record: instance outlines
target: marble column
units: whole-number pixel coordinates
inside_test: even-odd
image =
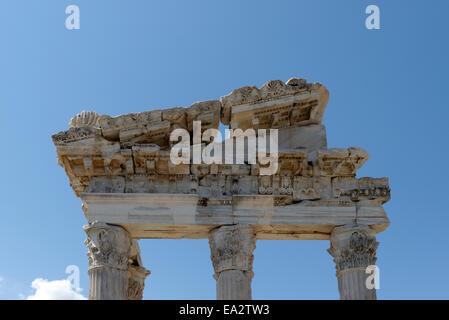
[[[211,258],[215,272],[214,277],[217,282],[216,291],[217,300],[251,300],[251,281],[253,276],[252,267],[254,257],[253,252],[255,248],[255,236],[252,227],[247,225],[233,225],[231,226],[222,226],[211,231],[209,237],[209,242],[211,250]]]
[[[90,277],[89,300],[128,300],[129,280],[130,274],[128,270],[128,266],[131,246],[131,239],[128,232],[124,228],[99,222],[94,222],[83,227],[88,237],[85,241],[88,250],[88,260],[90,268],[88,272]]]
[[[128,300],[142,300],[144,287],[145,287],[145,281],[146,277],[150,274],[150,271],[145,269],[144,267],[131,265],[129,267],[129,273],[128,296]]]
[[[351,225],[353,226],[343,226],[334,228],[331,235],[331,246],[328,252],[334,257],[334,261],[336,265],[336,273],[338,280],[338,287],[341,300],[376,300],[376,290],[368,288],[367,283],[367,279],[370,274],[366,274],[366,268],[371,265],[375,265],[376,261],[376,250],[378,246],[375,236],[375,231],[366,226]]]
[[[143,266],[142,260],[140,254],[140,247],[136,238],[132,240],[131,251],[128,269],[129,273],[128,286],[128,300],[142,300],[144,288],[145,288],[145,279],[151,272],[145,268]]]

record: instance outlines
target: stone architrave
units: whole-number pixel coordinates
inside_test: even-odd
[[[254,232],[251,226],[247,225],[233,225],[231,226],[223,226],[211,231],[209,238],[209,242],[211,251],[211,257],[215,273],[214,276],[217,282],[216,290],[217,300],[251,300],[251,281],[253,277],[252,265],[254,257],[253,252],[255,248],[255,239]]]
[[[368,266],[376,265],[376,251],[379,244],[374,236],[375,231],[366,226],[361,226],[354,225],[348,226],[335,227],[331,235],[331,247],[327,250],[334,259],[336,266],[336,275],[338,279],[338,287],[341,300],[376,300],[376,289],[367,287],[367,279],[369,275],[366,271]]]

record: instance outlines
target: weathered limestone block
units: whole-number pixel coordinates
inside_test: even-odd
[[[185,111],[185,108],[177,107],[175,108],[168,109],[166,110],[162,110],[162,120],[165,121],[169,121],[173,126],[173,128],[182,128],[187,130],[188,128],[187,119],[187,115]]]
[[[187,194],[196,193],[198,188],[191,183],[195,181],[195,177],[188,175],[152,175],[138,174],[136,175],[130,175],[126,176],[126,180],[125,193],[160,193],[183,194]]]
[[[327,199],[331,197],[331,189],[332,191],[331,182],[331,178],[325,177],[318,178],[306,177],[294,176],[293,195],[293,201],[312,200]]]
[[[355,176],[357,170],[368,160],[369,156],[367,152],[360,148],[351,147],[347,149],[334,148],[323,151],[318,152],[318,165],[320,172],[321,176],[335,177],[340,176]]]
[[[195,103],[187,108],[182,108],[178,107],[165,110],[153,110],[144,112],[121,115],[116,117],[104,116],[99,117],[95,122],[101,130],[104,137],[109,140],[118,141],[125,147],[129,147],[138,144],[158,144],[163,150],[170,146],[169,138],[171,133],[174,129],[180,128],[188,130],[191,135],[193,131],[193,121],[201,121],[202,132],[210,128],[214,128],[218,129],[221,104],[219,100],[212,100]]]
[[[368,199],[371,200],[378,200],[382,204],[386,202],[390,199],[390,190],[388,182],[388,178],[362,178],[358,179],[351,177],[336,177],[332,179],[332,193],[334,198],[347,198],[353,201],[359,201]]]
[[[121,176],[107,177],[101,176],[97,176],[90,179],[90,184],[85,190],[85,192],[92,193],[125,193],[125,177]]]
[[[305,79],[298,79],[292,78],[287,83],[277,80],[269,81],[260,88],[247,86],[235,90],[230,94],[221,98],[222,106],[222,123],[226,125],[230,124],[231,128],[238,128],[245,130],[249,128],[260,129],[267,129],[284,128],[292,126],[301,126],[321,123],[325,108],[328,102],[329,94],[326,88],[318,83],[310,84],[306,83]]]
[[[138,113],[133,113],[121,115],[116,117],[104,116],[101,117],[98,122],[101,129],[104,137],[111,140],[118,140],[121,131],[126,131],[131,129],[135,129],[142,128],[148,124],[152,124],[157,123],[162,121],[162,110],[154,110]]]
[[[241,176],[227,175],[229,176],[221,175],[208,175],[198,179],[198,195],[202,198],[221,198],[238,194],[253,194],[258,192],[258,178],[254,176]]]
[[[168,138],[171,132],[171,123],[168,121],[158,121],[141,127],[126,129],[121,130],[119,134],[119,140],[123,146],[131,146],[137,143],[151,143],[159,145],[165,148],[168,144]]]
[[[304,176],[311,176],[313,172],[312,167],[309,163],[308,158],[308,154],[305,152],[300,152],[292,150],[293,151],[283,151],[279,152],[279,158],[278,173],[281,175],[286,175],[295,176],[299,175]]]
[[[210,174],[211,165],[201,164],[192,164],[191,167],[191,173],[199,178],[200,178],[204,177]]]
[[[152,190],[152,186],[150,183],[150,178],[148,175],[144,174],[138,174],[134,175],[127,175],[126,178],[126,182],[125,193],[148,193]]]
[[[254,232],[251,226],[247,225],[234,225],[230,226],[222,226],[210,232],[209,241],[211,252],[211,258],[215,272],[214,277],[217,282],[217,300],[231,300],[235,299],[242,300],[251,300],[251,282],[253,275],[252,266],[254,258],[253,253],[255,246],[255,239]]]
[[[346,226],[336,227],[331,234],[331,248],[327,250],[334,259],[336,266],[336,273],[338,280],[338,286],[341,300],[376,300],[376,290],[367,288],[366,282],[368,275],[365,271],[368,266],[375,265],[376,261],[376,251],[379,243],[376,240],[374,230],[366,226],[351,225],[353,226]]]
[[[221,102],[217,100],[211,100],[205,101],[197,102],[193,104],[188,108],[186,108],[186,115],[188,130],[192,135],[193,129],[193,121],[201,121],[201,130],[202,134],[206,129],[212,128],[219,129],[220,114],[221,106]]]
[[[81,127],[86,126],[95,127],[99,127],[98,121],[100,117],[100,116],[97,112],[93,111],[82,111],[82,112],[78,114],[71,118],[69,122],[69,126],[70,128],[75,127]]]
[[[89,138],[94,138],[102,135],[99,129],[94,127],[88,126],[83,126],[81,127],[72,127],[65,131],[60,132],[56,134],[52,135],[52,140],[56,146],[73,142],[76,142],[88,139]],[[92,140],[89,140],[88,143],[91,144]],[[82,143],[85,145],[87,143]]]
[[[319,124],[297,127],[280,128],[278,132],[278,142],[279,150],[287,149],[314,150],[323,150],[327,149],[327,145],[326,130],[323,124]]]
[[[213,198],[221,198],[226,192],[227,188],[226,181],[226,177],[220,177],[216,175],[208,175],[198,180],[198,194],[202,199]]]
[[[210,172],[211,174],[215,174],[227,176],[238,176],[249,175],[251,170],[251,166],[247,164],[213,164],[211,165],[210,166]]]
[[[93,222],[83,228],[87,235],[85,243],[88,249],[88,255],[90,283],[89,296],[89,300],[124,300],[128,299],[128,263],[130,255],[131,245],[131,239],[127,231],[120,227],[98,222]]]
[[[134,163],[135,173],[140,174],[146,174],[144,173],[153,174],[156,172],[156,158],[160,151],[160,147],[154,144],[141,144],[132,146],[132,152]]]

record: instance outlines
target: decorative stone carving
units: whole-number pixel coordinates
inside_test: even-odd
[[[226,270],[235,269],[252,272],[252,265],[254,257],[253,252],[255,248],[255,243],[254,232],[250,226],[238,225],[231,226],[225,226],[212,230],[210,234],[209,241],[211,252],[211,257],[215,272],[215,278],[217,274]]]
[[[344,226],[335,228],[332,233],[331,238],[331,247],[328,251],[330,255],[334,257],[334,261],[336,265],[337,276],[339,283],[339,287],[341,299],[348,299],[355,300],[376,299],[375,290],[366,288],[366,281],[367,275],[365,271],[367,267],[376,263],[376,251],[379,244],[374,237],[375,231],[366,226],[351,225],[353,226]]]
[[[390,223],[381,205],[391,199],[387,178],[355,178],[356,172],[370,156],[361,148],[327,149],[326,129],[321,121],[329,96],[327,89],[319,83],[311,84],[304,79],[293,78],[285,83],[278,80],[269,81],[260,88],[247,86],[236,90],[218,100],[196,102],[186,109],[181,107],[127,114],[114,117],[84,111],[70,119],[70,129],[51,136],[57,150],[58,164],[64,168],[74,192],[83,200],[83,210],[89,221],[97,219],[111,224],[92,224],[87,227],[91,283],[91,298],[96,299],[141,299],[146,271],[129,251],[130,238],[209,238],[217,283],[217,298],[249,299],[251,294],[252,262],[256,231],[258,239],[332,239],[330,253],[335,256],[342,298],[374,297],[360,286],[365,275],[359,271],[368,263],[375,261],[375,248],[374,233],[383,231]],[[267,132],[266,138],[278,136],[278,149],[270,148],[267,156],[278,163],[263,164],[262,156],[254,162],[248,151],[249,147],[235,149],[232,156],[226,153],[226,142],[221,143],[223,164],[186,164],[174,165],[170,160],[170,149],[174,143],[169,141],[170,132],[181,127],[189,132],[193,143],[193,121],[201,121],[201,132],[211,128],[218,129],[220,118],[223,124],[240,129],[279,129],[278,134]],[[354,220],[368,227],[358,227],[353,235],[340,227]],[[193,151],[202,151],[206,146],[205,142],[190,147],[190,160],[197,159]],[[275,169],[272,175],[262,175],[268,166]],[[115,286],[113,295],[107,294],[106,286]],[[237,159],[245,159],[243,164],[231,163]]]
[[[131,265],[129,266],[130,278],[129,276],[128,294],[128,300],[142,300],[144,288],[145,288],[145,279],[151,272],[142,267]]]
[[[346,269],[359,268],[365,268],[370,265],[374,265],[377,259],[376,256],[376,251],[379,243],[376,241],[375,237],[362,230],[354,229],[351,233],[347,247],[341,248],[332,246],[328,251],[335,259],[337,273]]]
[[[127,300],[141,300],[143,297],[143,293],[145,286],[145,281],[146,277],[150,274],[150,271],[145,269],[142,265],[142,261],[140,255],[140,248],[137,240],[133,238],[131,249],[129,261],[128,274],[129,278],[128,279]]]
[[[272,181],[272,176],[260,176],[259,179],[259,194],[265,195],[269,195],[273,194]]]
[[[87,237],[85,244],[88,249],[88,262],[90,267],[89,272],[90,279],[89,300],[124,300],[128,299],[128,268],[131,246],[131,240],[127,231],[120,227],[98,222],[94,222],[84,227]]]
[[[88,249],[88,260],[90,268],[103,267],[113,267],[119,269],[126,270],[128,266],[128,262],[130,251],[131,241],[128,232],[122,228],[117,226],[113,226],[99,222],[94,222],[84,227],[87,237],[85,244]]]
[[[100,117],[98,113],[94,111],[82,111],[82,112],[71,118],[69,122],[69,126],[72,128],[74,127],[76,128],[85,126],[98,127],[98,121]]]
[[[330,198],[331,192],[331,182],[330,178],[322,177],[318,178],[296,176],[294,177],[293,192],[293,201],[316,200]]]
[[[291,79],[285,84],[279,80],[273,80],[266,83],[260,88],[246,86],[235,90],[230,94],[221,98],[222,108],[222,122],[225,124],[230,124],[231,128],[239,128],[243,130],[250,128],[258,129],[277,128],[281,128],[293,126],[301,126],[320,123],[329,98],[329,94],[326,88],[319,83],[311,84],[307,84],[305,79]]]
[[[333,177],[340,176],[355,176],[357,170],[368,160],[369,156],[367,152],[360,148],[353,148],[343,149],[333,148],[326,151],[322,151],[318,152],[318,164],[320,171],[320,175],[323,176]]]
[[[74,142],[87,139],[89,138],[93,138],[100,135],[100,132],[98,128],[86,126],[81,127],[71,127],[69,130],[61,132],[52,136],[53,141],[57,146],[57,144]]]
[[[125,114],[117,117],[103,116],[98,119],[98,123],[104,137],[109,140],[120,141],[123,147],[129,147],[138,144],[156,144],[165,149],[170,146],[169,139],[170,134],[174,129],[181,128],[188,130],[191,135],[193,131],[192,121],[201,121],[202,132],[212,127],[218,129],[219,125],[219,118],[221,103],[215,100],[194,103],[190,108],[180,108],[180,107],[164,110],[155,110],[138,113]]]
[[[337,177],[332,179],[333,198],[348,198],[353,201],[368,200],[378,200],[382,204],[386,202],[390,199],[390,188],[388,184],[388,178],[363,178],[357,179],[350,177]]]
[[[233,225],[231,226],[223,226],[213,230],[210,232],[209,241],[211,252],[211,258],[215,272],[214,277],[217,281],[217,299],[221,300],[236,299],[251,299],[251,280],[253,276],[252,267],[254,258],[253,253],[255,246],[255,241],[254,232],[250,225]]]

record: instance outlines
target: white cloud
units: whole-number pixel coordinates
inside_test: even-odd
[[[27,297],[27,300],[86,300],[86,297],[79,293],[81,289],[77,290],[73,288],[72,283],[68,280],[56,280],[50,281],[46,279],[38,278],[32,282],[31,287],[35,290],[34,294]]]

